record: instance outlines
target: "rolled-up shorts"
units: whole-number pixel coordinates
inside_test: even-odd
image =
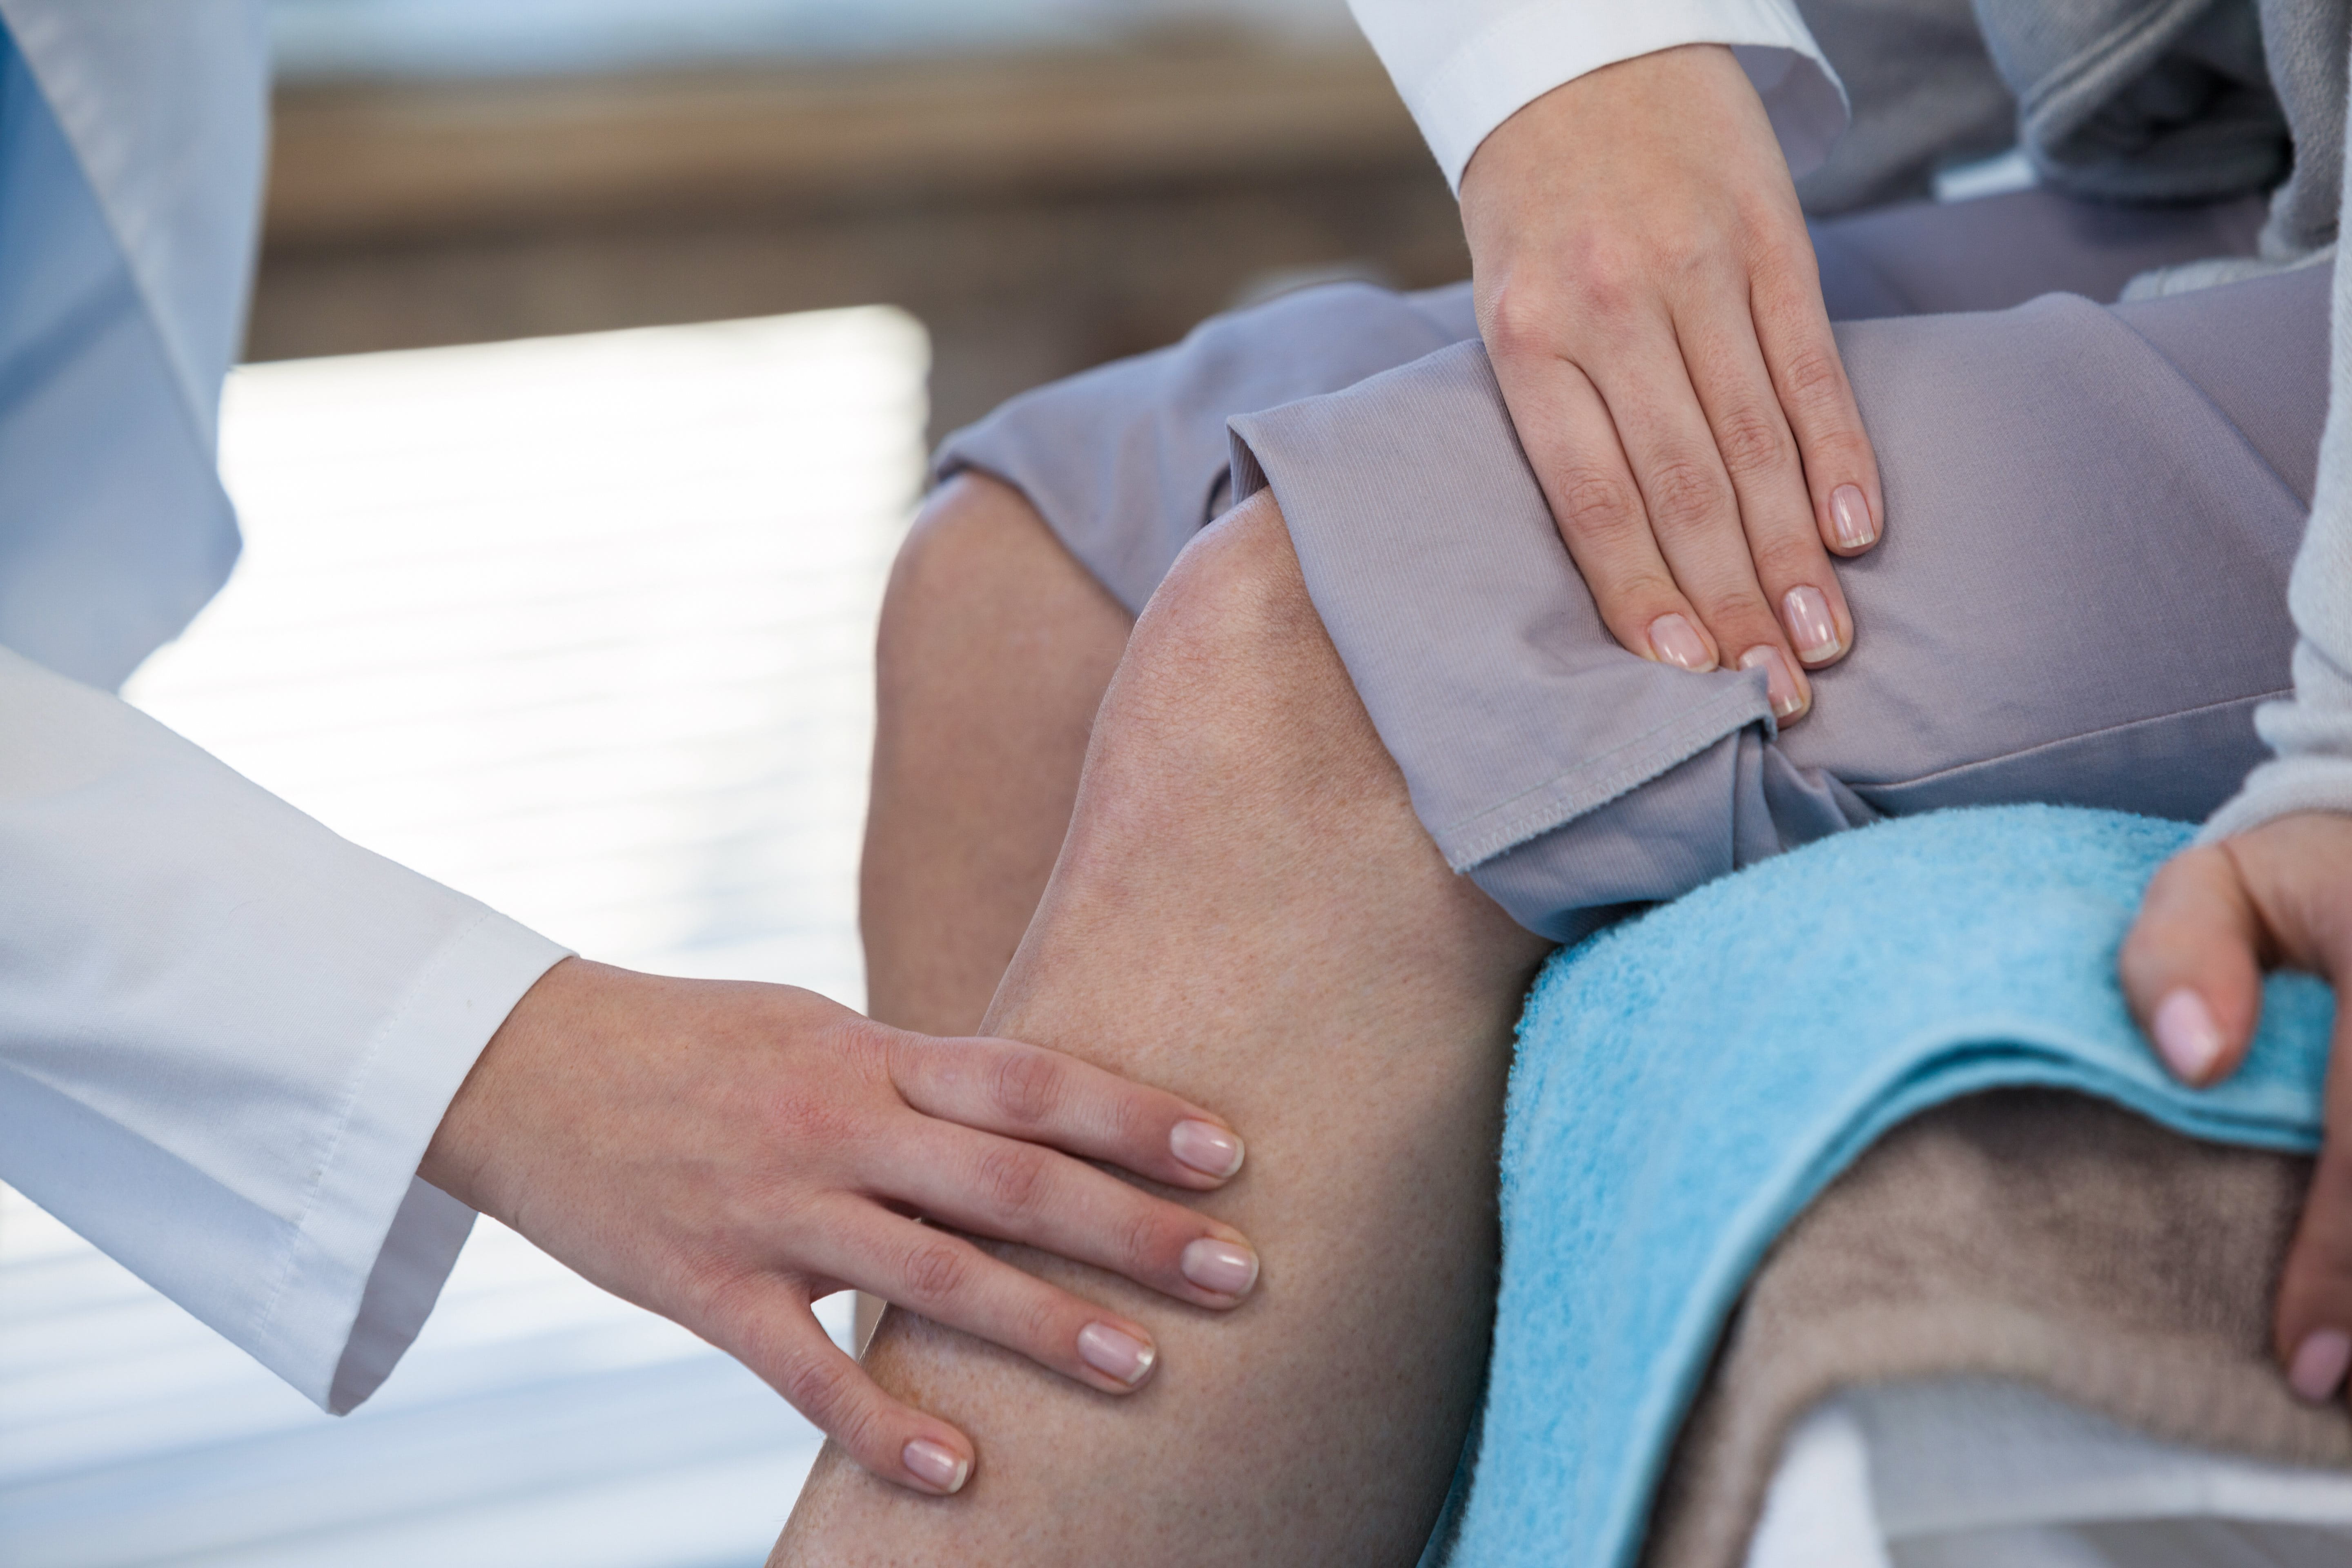
[[[1877,549],[1838,568],[1857,630],[1847,658],[1813,675],[1813,709],[1784,731],[1772,721],[1761,671],[1692,674],[1627,653],[1611,639],[1554,527],[1476,336],[1466,286],[1411,295],[1343,284],[1213,320],[1180,344],[1026,394],[943,445],[938,470],[982,469],[1022,489],[1073,554],[1131,610],[1140,608],[1187,542],[1232,502],[1270,486],[1287,522],[1310,597],[1443,854],[1530,929],[1560,941],[1781,849],[1885,816],[1969,805],[2045,800],[2195,820],[2222,803],[2262,755],[2252,710],[2291,686],[2285,580],[2306,520],[2327,393],[2328,268],[2325,265],[2127,304],[2102,304],[2143,269],[2251,249],[2259,203],[2157,211],[2096,207],[2032,191],[1966,204],[1900,207],[1815,226],[1826,302],[1882,474],[1887,527]]]

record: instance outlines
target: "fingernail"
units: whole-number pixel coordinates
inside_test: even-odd
[[[1186,1279],[1202,1289],[1237,1297],[1247,1293],[1255,1284],[1259,1269],[1258,1258],[1248,1247],[1204,1237],[1187,1246],[1181,1257],[1180,1268]]]
[[[1222,1179],[1235,1174],[1244,1163],[1244,1149],[1241,1140],[1231,1131],[1202,1121],[1189,1120],[1178,1122],[1171,1131],[1170,1141],[1172,1153],[1181,1163],[1203,1173]]]
[[[2347,1369],[2352,1367],[2352,1337],[2338,1330],[2326,1329],[2313,1331],[2305,1338],[2295,1352],[2287,1376],[2294,1392],[2306,1402],[2320,1403],[2329,1400],[2344,1381]]]
[[[908,1443],[902,1451],[902,1464],[908,1473],[944,1494],[953,1494],[961,1489],[969,1475],[970,1462],[940,1445],[925,1439],[916,1439]]]
[[[1088,1365],[1129,1387],[1136,1386],[1150,1372],[1157,1355],[1154,1346],[1107,1323],[1094,1322],[1081,1330],[1076,1339],[1080,1356]]]
[[[1662,660],[1689,671],[1703,672],[1713,668],[1715,663],[1703,638],[1685,618],[1675,613],[1669,613],[1654,618],[1647,630],[1653,652]]]
[[[1831,520],[1834,535],[1841,547],[1853,549],[1870,544],[1877,534],[1871,518],[1866,498],[1857,486],[1847,484],[1835,488],[1830,500]]]
[[[1760,646],[1748,651],[1738,661],[1742,671],[1763,667],[1768,676],[1768,697],[1776,718],[1787,719],[1800,711],[1803,704],[1793,677],[1778,649],[1768,646]]]
[[[2157,1008],[2151,1021],[2151,1034],[2160,1055],[2178,1079],[2189,1085],[2202,1084],[2225,1048],[2221,1034],[2208,1006],[2197,992],[2185,987],[2168,994]]]
[[[1821,590],[1808,585],[1791,588],[1783,598],[1783,619],[1800,659],[1809,664],[1821,662],[1836,655],[1842,647],[1828,601]]]

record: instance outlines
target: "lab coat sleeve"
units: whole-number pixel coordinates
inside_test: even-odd
[[[331,1411],[346,1411],[375,1389],[421,1325],[470,1226],[471,1212],[414,1176],[427,1142],[481,1048],[517,1001],[566,951],[478,903],[346,842],[121,700],[0,650],[0,1176]]]
[[[1484,138],[1517,110],[1550,89],[1606,65],[1675,46],[1705,42],[1730,45],[1761,95],[1794,174],[1818,167],[1847,124],[1848,110],[1843,88],[1791,0],[1349,0],[1350,9],[1397,86],[1450,183],[1458,188],[1463,172]]]

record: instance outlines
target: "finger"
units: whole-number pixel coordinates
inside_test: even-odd
[[[1089,1159],[1100,1160],[1164,1184],[1200,1191],[1218,1187],[1240,1171],[1245,1154],[1243,1141],[1222,1119],[1176,1096],[1139,1084],[1065,1054],[1015,1041],[984,1038],[939,1038],[906,1034],[892,1041],[888,1071],[902,1098],[922,1113],[984,1131],[1050,1145]]]
[[[959,1236],[897,1215],[873,1204],[846,1210],[804,1248],[805,1267],[829,1278],[843,1279],[895,1305],[1027,1357],[1039,1364],[1105,1393],[1125,1394],[1142,1384],[1153,1372],[1159,1352],[1150,1331],[1130,1319],[1097,1307],[996,1258]]]
[[[1745,291],[1718,287],[1698,291],[1677,318],[1677,330],[1696,389],[1735,494],[1753,571],[1794,654],[1809,668],[1823,668],[1843,657],[1853,638],[1851,613],[1822,542],[1796,446],[1763,356]]]
[[[1877,465],[1826,313],[1811,245],[1799,229],[1797,237],[1752,266],[1751,307],[1758,338],[1781,407],[1797,442],[1818,535],[1828,548],[1842,555],[1858,555],[1874,546],[1885,531],[1885,503]]]
[[[2328,1400],[2341,1389],[2352,1363],[2352,1008],[2338,1008],[2326,1097],[2326,1136],[2282,1276],[2274,1327],[2276,1349],[2296,1394],[2314,1403]]]
[[[1549,350],[1496,356],[1495,365],[1514,424],[1561,537],[1611,635],[1624,647],[1644,658],[1699,673],[1722,664],[1721,650],[1706,633],[1699,615],[1676,585],[1655,539],[1606,407],[1581,368]]]
[[[1175,1203],[1158,1198],[1089,1165],[1036,1144],[986,1134],[942,1121],[923,1121],[887,1149],[886,1167],[873,1175],[877,1191],[957,1228],[1022,1244],[1118,1274],[1171,1297],[1203,1307],[1228,1308],[1248,1294],[1258,1275],[1258,1258],[1239,1232]]]
[[[2261,1004],[2262,926],[2232,857],[2216,845],[2186,850],[2160,868],[2143,896],[2140,910],[2120,952],[2119,973],[2131,1009],[2173,1075],[2193,1087],[2210,1084],[2235,1070],[2252,1037]]]
[[[1712,639],[1735,668],[1765,669],[1774,712],[1783,723],[1800,718],[1811,702],[1811,688],[1758,581],[1738,504],[1673,330],[1662,315],[1634,330],[1617,329],[1613,341],[1599,341],[1584,363],[1600,365],[1592,375],[1634,474],[1652,532],[1677,585],[1695,606]]]
[[[890,1396],[818,1324],[805,1292],[783,1279],[762,1275],[748,1279],[713,1302],[709,1317],[698,1331],[748,1366],[871,1474],[896,1484],[932,1495],[953,1495],[968,1480],[975,1460],[973,1446],[959,1430]]]

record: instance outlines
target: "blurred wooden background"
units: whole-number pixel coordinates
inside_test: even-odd
[[[278,359],[888,302],[908,309],[932,333],[933,435],[979,416],[1008,394],[1097,362],[1173,341],[1200,318],[1293,276],[1328,270],[1425,287],[1467,273],[1453,200],[1378,63],[1360,46],[1285,48],[1205,37],[1104,50],[980,58],[869,61],[582,78],[296,85],[279,93],[273,180],[248,355]]]

